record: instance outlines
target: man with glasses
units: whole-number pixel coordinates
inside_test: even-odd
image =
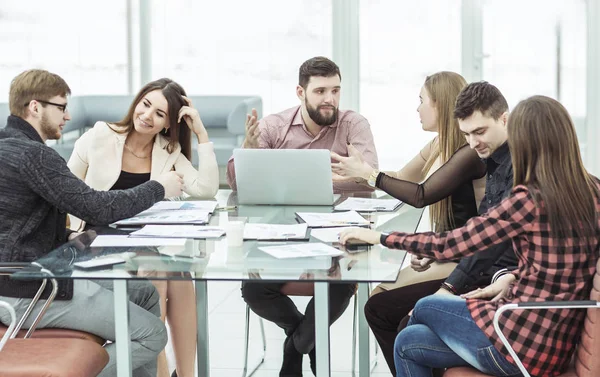
[[[35,99],[25,104],[24,107],[34,106],[41,104],[40,122],[31,125],[38,131],[44,142],[47,140],[57,140],[62,136],[61,132],[66,122],[71,119],[70,115],[67,109],[67,99],[63,96],[58,95],[53,97],[48,101],[37,99]],[[48,109],[46,105],[50,105],[52,108]]]
[[[67,241],[66,214],[70,213],[95,224],[102,225],[133,216],[166,197],[180,195],[183,182],[179,174],[171,172],[128,190],[95,191],[71,173],[64,160],[57,152],[45,145],[45,141],[60,138],[62,129],[70,118],[67,108],[67,97],[71,90],[60,76],[43,70],[29,70],[18,75],[11,83],[9,98],[10,115],[5,128],[0,131],[0,262],[33,262]],[[39,324],[39,328],[64,328],[88,332],[107,340],[115,341],[114,299],[111,281],[74,280],[60,280],[56,299]],[[148,281],[131,281],[129,285],[129,311],[132,319],[130,329],[132,367],[134,376],[156,376],[156,358],[167,342],[166,330],[160,318],[159,297],[154,287]],[[41,282],[17,280],[2,276],[0,280],[0,299],[12,305],[18,316],[22,316],[39,287]],[[116,374],[115,342],[105,347],[111,359],[99,376],[111,376]],[[0,322],[6,325],[11,321],[7,312],[0,312]],[[50,287],[47,287],[41,298],[48,298]],[[28,320],[23,327],[27,328],[32,324]]]

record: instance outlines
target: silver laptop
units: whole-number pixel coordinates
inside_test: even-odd
[[[338,197],[334,197],[332,181],[330,150],[321,149],[235,149],[233,153],[235,164],[235,170],[239,204],[284,205],[332,205]]]

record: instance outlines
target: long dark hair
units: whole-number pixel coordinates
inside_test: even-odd
[[[568,237],[596,237],[598,230],[598,217],[595,201],[599,196],[596,180],[584,167],[581,157],[575,128],[567,111],[558,101],[544,96],[533,96],[519,103],[509,117],[507,127],[509,143],[514,173],[514,185],[524,185],[540,191],[535,200],[542,200],[553,234],[561,238]]]
[[[168,106],[168,115],[169,127],[166,133],[161,133],[169,142],[167,149],[168,153],[172,153],[176,147],[177,143],[180,145],[182,154],[191,162],[191,131],[183,119],[180,123],[177,122],[178,114],[182,106],[188,105],[181,96],[187,96],[185,91],[179,84],[168,78],[161,78],[161,79],[153,81],[145,85],[138,93],[131,104],[125,117],[121,121],[113,123],[122,128],[114,131],[120,133],[129,133],[133,128],[133,114],[136,107],[145,95],[155,90],[160,90],[167,100]]]

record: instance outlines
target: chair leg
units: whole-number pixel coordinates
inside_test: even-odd
[[[242,377],[249,377],[253,375],[260,366],[264,363],[266,352],[266,335],[265,335],[263,319],[259,317],[259,323],[261,331],[261,337],[263,345],[262,350],[262,354],[255,366],[250,369],[249,374],[248,372],[249,368],[248,364],[249,342],[250,318],[250,309],[248,305],[246,307],[245,336],[244,341],[244,367],[242,373]]]
[[[354,296],[353,320],[352,351],[352,355],[351,360],[352,364],[351,373],[352,371],[352,376],[356,376],[356,357],[357,337],[357,329],[358,323],[357,325],[358,312],[359,308],[358,307],[358,301],[356,293]]]

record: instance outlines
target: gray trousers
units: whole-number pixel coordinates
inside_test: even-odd
[[[112,342],[105,347],[111,359],[98,377],[116,376],[116,353],[113,282],[109,280],[74,280],[73,300],[63,301],[56,300],[52,303],[37,328],[60,328],[77,330],[91,333]],[[159,296],[153,285],[148,281],[139,280],[128,281],[129,305],[129,315],[130,345],[133,373],[133,377],[156,377],[156,359],[167,343],[167,331],[160,318]],[[0,297],[0,300],[8,302],[16,309],[17,319],[22,316],[31,300],[6,297]],[[40,300],[23,328],[28,328],[45,300]],[[7,326],[10,322],[10,317],[5,310],[0,310],[0,321]]]

